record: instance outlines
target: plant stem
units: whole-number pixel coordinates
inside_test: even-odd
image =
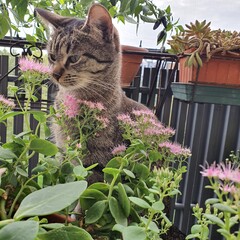
[[[37,178],[39,176],[44,174],[44,172],[42,172],[38,174],[33,176],[26,181],[21,187],[19,191],[12,204],[8,214],[8,218],[10,218],[11,217],[14,210],[16,204],[23,191],[29,182],[35,178]]]
[[[5,219],[7,220],[0,221],[0,228],[1,228],[10,223],[12,223],[16,220],[12,219]]]
[[[0,215],[2,220],[6,220],[7,218],[6,209],[5,208],[6,200],[2,198],[2,200],[0,202]]]

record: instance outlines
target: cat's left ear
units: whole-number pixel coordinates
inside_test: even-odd
[[[103,38],[110,42],[112,41],[114,34],[114,27],[112,21],[112,19],[109,13],[106,8],[99,4],[93,4],[89,10],[88,15],[87,21],[86,21],[85,25],[93,25],[100,29],[103,33]]]

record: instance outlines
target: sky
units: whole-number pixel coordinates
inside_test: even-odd
[[[206,20],[207,22],[211,21],[211,29],[222,29],[234,31],[235,30],[240,32],[240,0],[152,0],[156,5],[164,9],[169,5],[171,6],[174,21],[179,20],[179,24],[183,25],[188,24],[191,22],[195,22],[196,19],[200,21]],[[121,43],[130,45],[139,46],[141,40],[142,42],[142,47],[151,48],[157,48],[156,42],[158,31],[156,30],[152,30],[153,24],[149,23],[143,23],[140,25],[138,33],[136,35],[136,25],[132,24],[117,23],[116,20],[114,24],[118,30],[120,34]]]

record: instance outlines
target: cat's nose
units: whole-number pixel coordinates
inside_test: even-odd
[[[53,70],[52,76],[58,81],[60,79],[64,72],[64,70],[62,67],[61,69],[55,70]]]
[[[62,76],[58,73],[53,73],[52,76],[58,81],[60,78]]]

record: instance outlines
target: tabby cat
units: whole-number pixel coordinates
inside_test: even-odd
[[[71,95],[76,98],[96,102],[100,102],[105,106],[104,114],[110,121],[109,126],[96,137],[89,140],[88,145],[89,154],[84,161],[85,167],[95,163],[99,163],[100,168],[103,168],[112,157],[111,150],[122,141],[121,135],[116,118],[118,114],[125,113],[130,113],[134,109],[146,109],[146,107],[126,97],[121,88],[120,82],[121,62],[121,50],[118,33],[115,27],[113,26],[111,17],[106,9],[99,4],[93,4],[88,13],[88,16],[86,21],[68,17],[63,17],[42,9],[36,9],[36,13],[40,18],[51,30],[51,36],[48,43],[48,53],[49,61],[52,66],[52,81],[59,86],[59,90],[55,100],[56,108],[66,95]],[[57,145],[62,148],[66,139],[60,127],[56,125],[52,128],[55,139]],[[67,126],[72,129],[75,126]]]

